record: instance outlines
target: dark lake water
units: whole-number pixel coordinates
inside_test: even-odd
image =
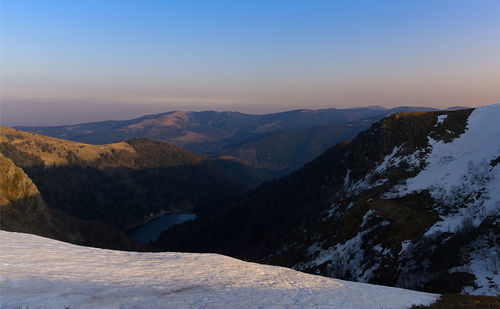
[[[143,243],[148,243],[157,239],[160,233],[168,229],[173,226],[196,218],[195,214],[168,213],[167,213],[161,216],[142,226],[132,229],[128,234],[133,238]]]

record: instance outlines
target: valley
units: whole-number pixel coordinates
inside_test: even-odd
[[[237,198],[247,190],[274,176],[272,171],[246,166],[234,160],[204,157],[187,150],[162,142],[142,138],[107,145],[90,145],[46,137],[9,128],[2,127],[0,137],[0,152],[24,170],[37,186],[48,205],[69,215],[86,220],[95,220],[125,230],[143,223],[145,217],[167,211],[203,213],[212,210],[218,205]]]
[[[203,216],[163,233],[156,245],[168,250],[198,252],[216,252],[250,260],[290,267],[307,272],[356,281],[388,285],[435,292],[464,292],[481,295],[498,295],[500,278],[498,273],[500,236],[499,224],[498,161],[500,147],[498,143],[500,108],[499,104],[475,109],[445,112],[394,114],[376,123],[368,130],[360,134],[350,143],[338,144],[302,168],[286,177],[265,184],[242,199],[209,216]]]
[[[195,214],[179,213],[164,213],[158,215],[142,225],[133,228],[128,230],[127,233],[131,238],[135,239],[140,242],[145,244],[149,244],[155,242],[160,234],[165,231],[174,226],[189,221],[193,220],[197,217]]]
[[[123,232],[100,222],[81,220],[63,213],[47,206],[40,192],[37,187],[21,168],[17,167],[12,161],[0,154],[0,226],[2,230],[35,234],[82,245],[104,248],[140,251],[152,250],[153,248],[141,244],[128,238]]]
[[[500,254],[499,205],[498,162],[500,147],[495,138],[500,132],[497,121],[500,109],[498,104],[474,109],[403,113],[395,113],[377,121],[364,120],[348,134],[345,125],[324,126],[275,133],[229,148],[216,155],[202,155],[168,143],[141,137],[110,144],[92,145],[1,127],[0,138],[2,169],[22,180],[8,176],[2,180],[3,196],[13,196],[2,202],[2,230],[34,234],[77,244],[103,248],[142,251],[217,253],[263,264],[282,266],[306,273],[356,282],[374,284],[374,291],[382,291],[376,285],[390,286],[433,293],[462,293],[496,297],[500,292]],[[311,146],[318,151],[333,139],[355,133],[362,126],[369,127],[350,141],[334,144],[312,161],[284,176],[279,177],[288,167],[301,165],[284,158],[299,148],[306,153]],[[265,163],[267,159],[236,159],[256,148],[272,157],[266,162],[289,162],[279,167]],[[168,294],[139,299],[148,302],[164,301]],[[123,294],[113,292],[116,301],[132,304]],[[6,239],[26,236],[3,234]],[[54,293],[56,300],[65,301],[63,296]],[[21,298],[8,298],[18,305]],[[36,299],[34,304],[45,304],[43,299]],[[280,155],[280,149],[287,149],[285,157]],[[83,295],[82,304],[90,301]],[[38,248],[45,246],[42,242],[34,246]],[[274,296],[262,302],[268,304]]]
[[[500,309],[500,0],[366,1],[134,1],[0,0],[0,309],[470,309]]]

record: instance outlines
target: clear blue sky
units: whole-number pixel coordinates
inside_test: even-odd
[[[49,124],[129,117],[174,109],[195,110],[206,109],[263,112],[297,108],[350,107],[377,104],[385,106],[410,105],[443,107],[457,105],[475,106],[500,102],[500,1],[242,1],[83,1],[43,1],[1,0],[1,49],[2,123],[7,125],[26,124]]]

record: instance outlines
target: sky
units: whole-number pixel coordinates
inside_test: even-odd
[[[254,113],[274,112],[299,108],[342,108],[378,105],[389,107],[405,105],[437,107],[486,105],[500,102],[500,0],[402,1],[271,1],[194,1],[141,1],[111,0],[47,1],[2,0],[0,10],[1,59],[0,66],[0,124],[5,125],[52,125],[111,119],[123,119],[172,110],[232,110]]]

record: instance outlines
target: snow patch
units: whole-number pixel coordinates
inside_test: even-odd
[[[369,218],[375,211],[373,209],[369,209],[371,210],[368,210],[366,214],[364,215],[362,219],[362,223],[360,227],[363,228],[366,224]]]
[[[489,241],[495,243],[497,240],[497,236],[493,234],[485,236],[470,243],[469,245],[462,249],[462,253],[469,262],[462,266],[451,269],[450,272],[458,271],[467,272],[475,275],[477,288],[471,287],[466,287],[463,292],[474,295],[500,295],[500,251],[498,247],[489,245]]]
[[[309,247],[308,251],[310,255],[317,254],[315,258],[307,262],[297,264],[293,267],[296,269],[302,270],[318,266],[328,262],[333,270],[333,275],[337,270],[341,270],[344,274],[348,269],[352,276],[363,282],[368,282],[373,275],[373,270],[376,269],[372,267],[364,271],[364,250],[361,248],[363,243],[363,237],[367,234],[375,229],[389,225],[389,221],[384,221],[364,231],[359,232],[356,236],[348,240],[344,243],[339,243],[327,249],[323,249],[315,243]],[[372,268],[372,271],[367,271]]]
[[[436,127],[442,124],[443,124],[443,123],[448,116],[447,114],[442,114],[444,115],[439,115],[437,118],[437,120],[435,126]]]
[[[349,178],[350,172],[349,169],[344,182],[344,189],[348,196],[356,195],[365,190],[382,185],[387,181],[387,179],[381,178],[374,182],[372,180],[375,175],[379,176],[384,174],[388,168],[394,166],[398,166],[401,161],[396,155],[403,146],[396,146],[391,153],[385,156],[383,161],[376,166],[373,171],[369,173],[362,179],[355,182],[349,186],[351,179]]]

